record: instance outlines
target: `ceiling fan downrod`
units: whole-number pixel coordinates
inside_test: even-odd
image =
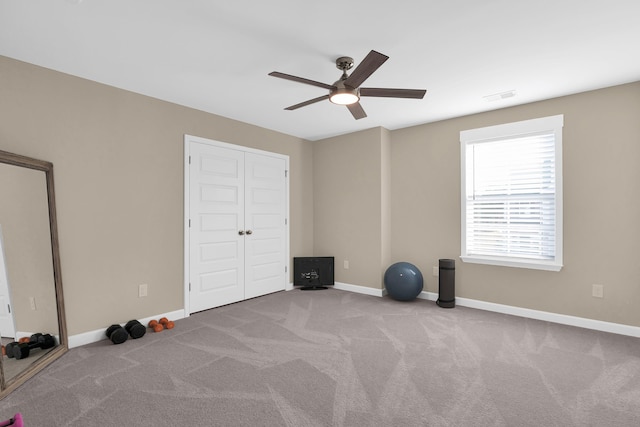
[[[348,76],[347,74],[347,70],[349,70],[354,67],[354,62],[353,58],[345,56],[336,59],[336,66],[338,69],[344,71],[342,75],[341,80],[345,80]]]

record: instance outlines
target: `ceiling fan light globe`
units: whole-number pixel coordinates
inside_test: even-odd
[[[343,90],[338,90],[331,94],[330,101],[335,104],[342,105],[350,105],[355,103],[359,101],[359,97],[358,94],[350,90],[347,89]]]

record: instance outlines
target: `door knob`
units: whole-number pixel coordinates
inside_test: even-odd
[[[238,234],[242,236],[243,235],[246,233],[242,230],[240,230],[239,229]]]
[[[247,230],[246,233],[247,235],[251,235],[252,234],[252,230]]]

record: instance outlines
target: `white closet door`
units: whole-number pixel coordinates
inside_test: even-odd
[[[190,159],[188,175],[188,213],[190,220],[188,231],[188,274],[189,286],[188,297],[190,313],[212,308],[286,289],[288,274],[288,227],[287,223],[288,195],[286,172],[287,160],[279,155],[272,155],[215,145],[191,140],[187,146]]]
[[[287,276],[285,268],[287,259],[285,239],[287,235],[286,230],[286,165],[284,159],[251,153],[245,153],[245,227],[247,231],[245,238],[245,298],[252,298],[285,289]]]
[[[195,312],[239,301],[245,299],[244,254],[245,236],[238,233],[245,231],[244,216],[244,152],[221,148],[205,144],[191,142],[190,148],[191,161],[190,170],[190,192],[189,197],[191,225],[190,230],[189,252],[191,290],[190,295],[190,312]]]

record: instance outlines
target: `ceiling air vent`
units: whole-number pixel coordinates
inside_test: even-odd
[[[507,91],[490,95],[485,96],[483,97],[487,102],[491,102],[498,101],[504,99],[510,98],[516,96],[516,91],[514,90],[509,90],[511,91]]]

